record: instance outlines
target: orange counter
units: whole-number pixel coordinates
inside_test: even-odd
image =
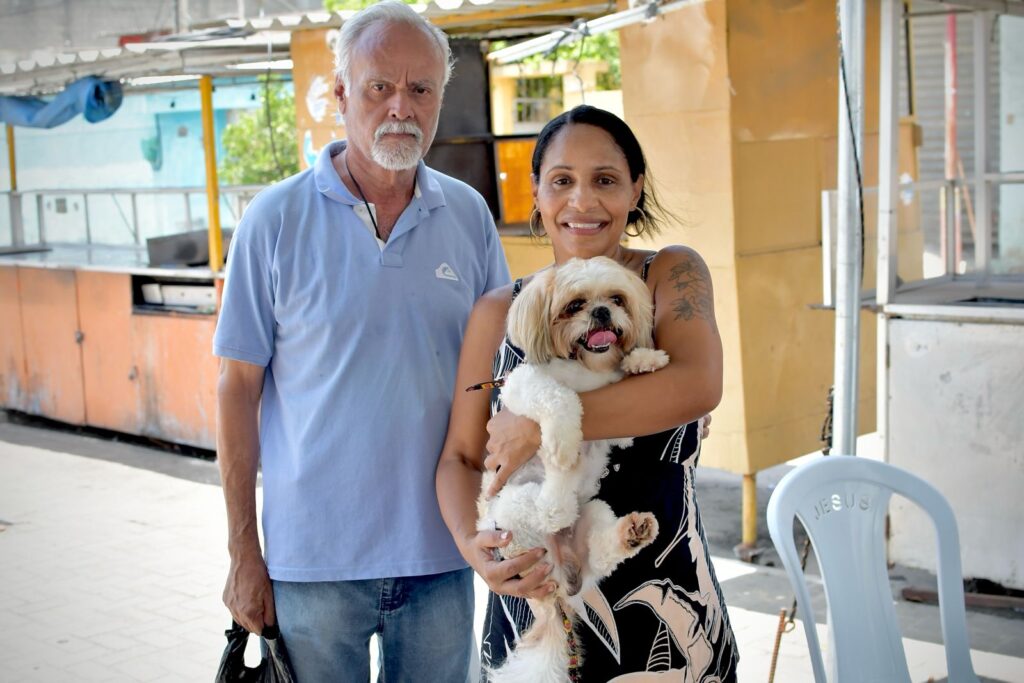
[[[150,269],[143,266],[96,264],[96,250],[59,250],[0,261],[0,406],[72,424],[103,428],[211,449],[215,446],[217,360],[211,353],[216,311],[186,313],[140,306],[139,289],[141,282],[180,282],[212,286],[215,278],[208,269]]]

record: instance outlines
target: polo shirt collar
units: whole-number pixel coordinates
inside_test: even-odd
[[[344,204],[355,205],[363,203],[344,184],[333,165],[332,158],[346,148],[347,140],[337,140],[330,143],[321,150],[313,168],[313,173],[317,189],[326,196]],[[417,164],[415,198],[420,198],[426,209],[430,210],[447,204],[443,191],[422,160]]]

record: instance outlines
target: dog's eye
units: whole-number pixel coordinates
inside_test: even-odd
[[[575,299],[566,306],[564,310],[566,314],[572,315],[578,312],[582,309],[585,304],[585,300],[581,299]]]
[[[613,295],[610,299],[612,303],[619,307],[623,307],[625,303],[624,297],[620,295]]]

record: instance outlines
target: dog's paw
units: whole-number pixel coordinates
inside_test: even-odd
[[[666,366],[669,361],[669,355],[660,349],[642,348],[639,347],[632,350],[623,360],[621,364],[621,369],[626,373],[632,375],[653,372]]]
[[[653,514],[633,512],[620,518],[618,525],[618,537],[624,550],[631,556],[654,541],[658,532],[658,522]]]
[[[575,438],[576,435],[564,435],[564,438],[559,439],[552,443],[542,443],[541,457],[545,464],[563,471],[568,471],[576,467],[580,458],[580,446],[582,439]]]

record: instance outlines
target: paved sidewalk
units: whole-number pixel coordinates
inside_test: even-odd
[[[227,566],[223,504],[214,463],[128,445],[8,423],[0,415],[0,634],[0,681],[211,681],[224,646],[223,632],[230,619],[219,598]],[[722,528],[740,522],[736,506],[726,521],[719,519],[729,500],[739,501],[739,484],[723,474],[702,470],[701,503],[717,513],[708,533],[741,651],[740,681],[766,681],[779,609],[792,599],[787,581],[779,568],[747,565],[728,558]],[[969,621],[975,670],[989,680],[1024,682],[1024,615],[970,612]],[[946,674],[935,607],[898,603],[913,681],[942,680]],[[801,631],[784,636],[775,681],[790,683],[813,681]]]

